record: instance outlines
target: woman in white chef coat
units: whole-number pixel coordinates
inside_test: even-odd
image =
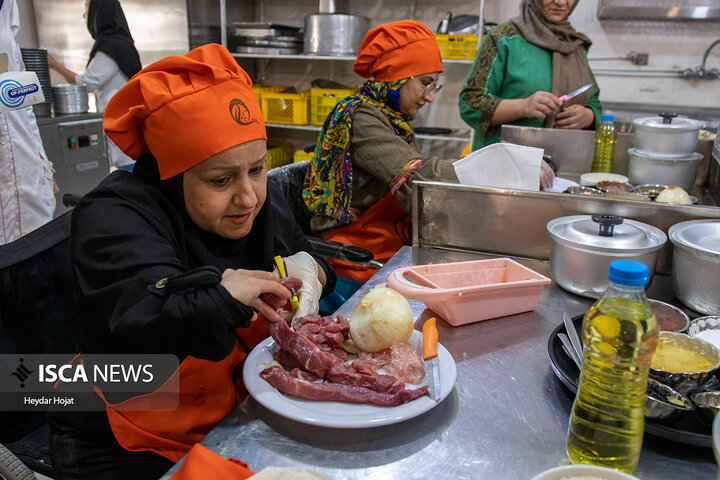
[[[53,174],[52,164],[46,156],[32,107],[27,107],[0,114],[0,244],[9,243],[50,221],[53,217],[55,206]],[[0,54],[7,54],[8,71],[25,71],[17,38],[20,26],[18,8],[15,0],[0,1]]]
[[[58,62],[52,55],[48,54],[49,67],[63,76],[69,83],[86,84],[89,90],[95,93],[97,100],[97,111],[103,112],[110,98],[121,88],[141,69],[141,63],[123,11],[118,0],[85,0],[85,10],[83,17],[86,21],[88,30],[95,41],[85,72],[77,74]],[[134,163],[132,159],[126,155],[107,138],[111,166],[131,170]]]

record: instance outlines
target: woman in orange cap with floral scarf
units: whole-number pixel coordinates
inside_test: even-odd
[[[368,80],[357,95],[348,97],[339,102],[324,122],[304,185],[303,200],[314,215],[311,221],[311,230],[329,240],[356,245],[370,250],[378,261],[385,262],[404,244],[409,244],[408,234],[411,193],[410,180],[457,181],[451,161],[422,157],[415,147],[414,133],[408,122],[427,103],[432,103],[441,86],[437,82],[442,69],[440,52],[433,33],[421,22],[405,20],[379,25],[368,32],[359,50],[354,67],[355,72]],[[331,261],[338,275],[362,281],[367,280],[375,270],[341,261]]]
[[[266,321],[284,321],[263,299],[262,293],[271,293],[287,301],[291,293],[271,274],[274,255],[284,256],[287,274],[303,280],[296,316],[316,313],[320,291],[334,289],[335,275],[324,260],[307,253],[312,249],[297,226],[280,190],[267,184],[265,164],[267,133],[248,77],[224,47],[212,44],[152,64],[133,77],[110,101],[104,114],[104,130],[125,153],[137,160],[133,173],[117,170],[81,200],[73,212],[71,246],[84,354],[170,353],[180,358],[178,409],[152,411],[162,390],[136,397],[97,391],[99,411],[52,413],[52,461],[58,478],[158,478],[237,405],[246,394],[241,381],[242,364],[248,352],[268,335]],[[253,472],[240,464],[232,478],[245,478]]]

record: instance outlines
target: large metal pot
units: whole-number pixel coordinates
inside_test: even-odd
[[[720,314],[720,219],[704,219],[682,222],[671,226],[668,231],[670,240],[673,244],[672,275],[675,295],[686,305],[695,311],[710,315]]]
[[[348,55],[355,56],[370,26],[370,19],[363,16],[335,13],[317,13],[305,17],[304,26],[304,53],[309,54],[341,56]]]
[[[679,117],[674,113],[662,113],[655,117],[644,117],[633,120],[634,128],[634,145],[637,150],[658,156],[672,157],[670,156],[686,157],[695,151],[697,146],[699,130],[703,126],[702,122],[689,118]]]
[[[703,159],[703,155],[695,152],[683,157],[675,157],[659,156],[630,148],[628,152],[629,159],[628,168],[629,182],[635,185],[644,184],[652,184],[675,185],[682,187],[685,191],[690,191],[695,185],[699,163]]]
[[[547,223],[547,229],[552,240],[550,259],[551,274],[556,283],[568,291],[591,298],[599,298],[608,286],[608,271],[610,262],[622,259],[633,260],[647,264],[649,271],[649,282],[653,279],[658,252],[667,241],[667,237],[662,230],[647,224],[610,215],[577,215],[556,218]]]

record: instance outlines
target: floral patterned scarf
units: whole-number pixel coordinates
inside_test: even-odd
[[[372,105],[380,110],[392,125],[396,135],[400,136],[410,144],[414,141],[414,134],[405,115],[389,105],[399,104],[399,92],[407,79],[388,82],[367,81],[362,87],[358,95],[346,97],[337,104],[327,117],[318,138],[309,169],[306,175],[302,195],[305,203],[310,211],[316,214],[332,217],[346,224],[351,222],[350,205],[351,207],[353,177],[351,157],[351,134],[353,114],[358,105],[363,102]]]

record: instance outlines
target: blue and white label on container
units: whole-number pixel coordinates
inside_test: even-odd
[[[45,100],[36,72],[28,71],[23,72],[7,72],[0,75],[0,112],[4,112],[18,109],[44,102]]]

